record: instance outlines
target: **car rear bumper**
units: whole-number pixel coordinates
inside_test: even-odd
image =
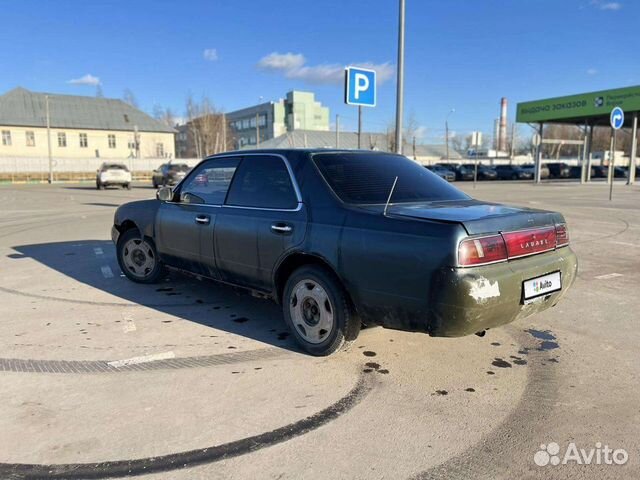
[[[554,251],[497,264],[468,268],[448,268],[442,270],[435,281],[431,296],[428,333],[433,336],[455,337],[462,336],[500,326],[545,310],[555,305],[572,285],[577,274],[577,259],[570,247],[564,247]],[[557,271],[561,273],[562,289],[525,303],[523,295],[523,281]]]

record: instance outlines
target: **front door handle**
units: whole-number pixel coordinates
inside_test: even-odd
[[[271,226],[271,230],[276,233],[289,233],[292,231],[292,227],[290,225],[282,224],[274,224],[272,225]]]
[[[206,225],[210,223],[210,217],[207,215],[199,215],[195,217],[195,222],[202,225]]]

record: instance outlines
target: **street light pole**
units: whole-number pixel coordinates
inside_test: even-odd
[[[402,154],[402,132],[403,110],[404,54],[405,26],[405,0],[399,0],[399,20],[398,43],[397,79],[396,104],[395,141],[395,149],[397,154]]]
[[[448,120],[450,115],[455,112],[455,109],[451,109],[447,116],[445,120],[445,130],[446,150],[446,158],[448,161],[449,157],[449,137]]]
[[[48,166],[49,170],[48,175],[48,183],[51,184],[53,183],[53,171],[52,152],[50,130],[50,116],[49,99],[49,95],[45,95],[46,119],[47,140],[48,152]]]

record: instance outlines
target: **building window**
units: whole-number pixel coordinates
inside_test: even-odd
[[[9,130],[2,130],[2,145],[5,146],[10,146],[12,145],[11,138],[11,134]]]
[[[111,148],[116,148],[116,138],[114,134],[109,134],[108,137],[108,147]]]
[[[258,126],[262,127],[266,126],[267,120],[266,115],[260,115],[258,118]]]
[[[66,133],[64,132],[58,132],[57,136],[58,142],[58,147],[66,147],[67,145],[66,137]]]
[[[35,135],[33,131],[27,131],[25,132],[26,136],[26,146],[30,147],[34,147],[35,145]]]
[[[85,133],[80,133],[79,136],[80,147],[83,148],[89,147],[88,146],[88,141],[87,134]]]
[[[242,129],[246,129],[249,128],[249,121],[248,119],[244,119],[243,121],[242,119]]]
[[[159,157],[164,157],[164,147],[163,143],[156,143],[156,156]]]
[[[254,117],[253,116],[250,120],[250,126],[251,128],[255,128],[256,126],[256,118]]]

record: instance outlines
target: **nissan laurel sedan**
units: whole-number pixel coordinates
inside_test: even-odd
[[[313,355],[329,355],[357,338],[362,324],[448,337],[462,336],[486,331],[554,306],[573,283],[577,269],[576,257],[570,248],[567,226],[561,213],[496,204],[475,200],[426,169],[403,156],[379,152],[295,149],[233,152],[207,157],[174,188],[160,188],[155,199],[124,204],[116,211],[112,233],[120,266],[127,278],[140,283],[156,283],[168,267],[240,287],[279,303],[289,328],[302,348]]]

